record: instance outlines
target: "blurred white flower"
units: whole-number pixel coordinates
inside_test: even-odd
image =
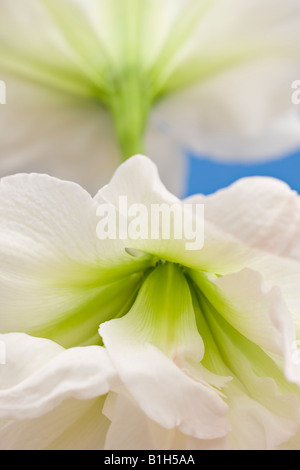
[[[300,338],[299,305],[300,258],[299,245],[300,199],[283,182],[267,178],[247,178],[212,196],[194,196],[188,203],[205,203],[205,247],[197,251],[185,250],[185,239],[99,240],[96,235],[98,205],[109,203],[118,209],[119,196],[127,196],[129,205],[135,203],[172,205],[181,202],[168,192],[160,181],[154,164],[146,157],[136,156],[126,161],[117,171],[110,182],[93,198],[78,185],[39,174],[10,176],[2,179],[0,186],[0,266],[1,340],[6,344],[6,364],[0,366],[0,449],[90,448],[123,449],[266,449],[299,447],[299,406],[300,364],[295,359],[295,345]]]
[[[163,180],[171,191],[180,194],[186,178],[183,151],[188,149],[217,158],[254,160],[278,157],[284,151],[296,147],[300,141],[300,124],[296,116],[297,108],[291,104],[291,83],[300,75],[300,6],[298,0],[34,0],[18,2],[0,0],[0,78],[7,83],[7,104],[0,108],[1,151],[0,170],[2,175],[23,171],[47,172],[55,176],[74,180],[93,192],[110,177],[120,157],[125,158],[144,151],[158,164]]]

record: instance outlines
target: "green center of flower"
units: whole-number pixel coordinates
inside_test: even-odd
[[[160,262],[149,272],[140,289],[136,300],[128,314],[128,322],[132,324],[132,328],[136,331],[136,336],[140,341],[149,342],[157,347],[175,360],[178,353],[187,355],[197,360],[201,360],[203,356],[203,343],[197,329],[195,314],[193,307],[192,298],[188,280],[183,272],[182,267],[173,263],[165,262]]]
[[[228,322],[228,318],[234,319],[235,312],[228,301],[210,279],[211,275],[170,262],[156,259],[147,255],[139,257],[130,256],[132,263],[117,270],[109,269],[100,280],[76,282],[72,287],[70,283],[55,288],[56,296],[59,290],[62,299],[61,313],[54,321],[35,331],[29,333],[48,338],[66,347],[72,347],[95,344],[103,344],[97,329],[103,323],[117,318],[124,320],[121,334],[140,344],[150,343],[162,351],[177,364],[185,368],[192,376],[201,365],[210,371],[209,382],[213,385],[219,387],[219,381],[215,379],[214,374],[222,376],[244,376],[243,357],[252,357],[256,374],[262,377],[267,376],[276,377],[277,383],[287,385],[284,377],[272,359],[257,345],[249,340]],[[72,298],[72,306],[64,310],[64,301],[67,306],[67,300],[69,293]],[[86,273],[82,270],[83,280]]]
[[[56,270],[51,282],[51,270],[48,266],[48,283],[44,296],[47,301],[47,320],[43,319],[42,309],[38,314],[41,326],[25,332],[33,335],[50,339],[67,348],[92,345],[104,345],[111,350],[103,333],[104,343],[100,334],[107,327],[116,332],[120,353],[129,346],[132,351],[155,351],[165,356],[185,374],[223,397],[226,401],[235,400],[236,396],[250,396],[250,408],[252,399],[261,402],[275,414],[279,402],[291,415],[293,403],[285,402],[285,396],[268,401],[268,397],[273,394],[275,382],[280,393],[300,395],[296,386],[287,382],[280,366],[255,341],[251,341],[238,327],[236,317],[244,313],[236,311],[214,281],[216,277],[203,271],[199,271],[134,250],[127,250],[128,254],[120,264],[111,262],[98,266],[68,265],[68,273]],[[49,309],[50,299],[56,299],[52,306],[53,316]],[[39,290],[39,298],[44,292]],[[266,378],[271,377],[269,383]]]

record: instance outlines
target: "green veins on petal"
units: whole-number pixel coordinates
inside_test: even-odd
[[[101,339],[97,332],[99,324],[110,319],[123,316],[129,310],[135,299],[138,290],[141,284],[141,274],[134,274],[126,278],[101,287],[88,289],[80,289],[82,295],[78,297],[78,291],[75,297],[80,300],[51,322],[47,323],[43,328],[38,330],[38,335],[56,342],[67,348],[71,347],[92,345],[93,344],[101,344]]]
[[[177,351],[192,357],[196,360],[201,361],[203,354],[203,342],[197,330],[190,291],[187,281],[180,267],[172,263],[164,262],[159,262],[145,280],[140,290],[136,300],[131,309],[127,315],[128,322],[131,326],[131,336],[136,338],[138,342],[151,343],[168,355],[176,362]]]
[[[296,386],[287,382],[281,370],[263,349],[235,329],[223,315],[224,308],[228,310],[227,300],[205,273],[185,268],[171,262],[159,261],[154,265],[155,260],[147,256],[146,263],[141,265],[134,259],[132,269],[126,267],[122,277],[104,281],[105,276],[100,275],[97,283],[97,278],[93,275],[93,282],[80,285],[80,281],[55,290],[62,296],[65,289],[69,290],[68,295],[74,294],[73,303],[52,320],[30,333],[52,339],[66,348],[80,345],[103,344],[97,328],[103,323],[126,315],[127,320],[122,335],[140,343],[151,343],[166,354],[177,364],[184,367],[185,371],[194,376],[196,370],[209,383],[217,389],[227,387],[226,383],[232,379],[237,386],[251,395],[252,391],[248,381],[247,366],[251,365],[251,371],[257,377],[273,377],[281,393],[299,394]]]

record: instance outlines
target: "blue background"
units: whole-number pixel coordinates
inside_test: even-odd
[[[250,176],[272,176],[284,180],[300,194],[300,147],[299,149],[287,155],[283,155],[281,159],[270,161],[264,163],[246,164],[226,163],[226,164],[214,161],[204,155],[199,158],[192,155],[187,155],[189,170],[186,196],[197,193],[208,194],[212,193],[219,189],[229,185],[241,177]]]

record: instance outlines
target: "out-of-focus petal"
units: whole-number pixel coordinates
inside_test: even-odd
[[[0,176],[4,176],[18,172],[32,172],[45,173],[63,179],[71,180],[78,183],[94,195],[100,187],[108,182],[117,166],[119,159],[119,153],[111,119],[108,113],[101,104],[72,97],[67,94],[60,93],[45,89],[40,84],[32,84],[1,74],[1,79],[5,79],[7,99],[7,104],[0,107],[0,121],[1,137],[0,150],[1,154],[0,163]]]
[[[187,175],[188,171],[187,164],[187,160],[182,146],[180,141],[174,137],[160,129],[151,121],[145,135],[145,148],[149,157],[157,166],[161,180],[169,191],[180,198],[186,193]]]

